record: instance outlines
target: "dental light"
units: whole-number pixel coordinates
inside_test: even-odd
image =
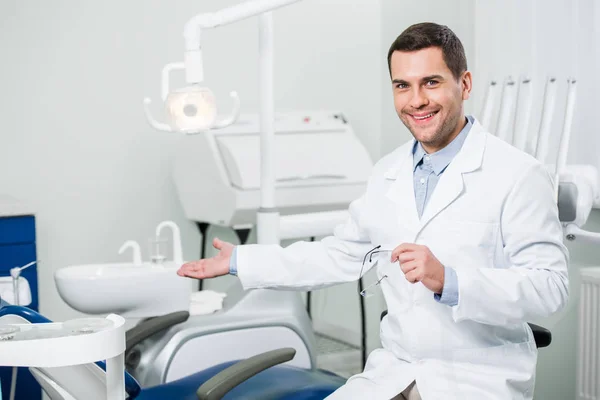
[[[261,197],[261,208],[257,215],[257,235],[258,243],[278,244],[280,219],[275,204],[274,137],[273,63],[273,35],[272,10],[294,3],[300,0],[252,0],[216,12],[196,15],[187,22],[184,28],[185,51],[184,61],[167,64],[162,71],[161,97],[165,105],[168,123],[161,123],[154,119],[149,111],[150,98],[144,98],[145,112],[148,122],[157,130],[190,134],[205,132],[211,129],[222,129],[232,124],[238,119],[240,108],[240,101],[236,92],[229,93],[234,102],[233,109],[227,118],[218,118],[215,96],[211,90],[201,85],[204,79],[201,46],[201,38],[202,30],[225,25],[255,16],[259,16],[259,76],[261,141],[260,145]],[[170,92],[169,75],[173,70],[185,70],[185,77],[189,86]]]
[[[209,29],[239,21],[254,16],[267,13],[272,10],[296,2],[300,0],[258,0],[251,1],[227,8],[217,12],[197,15],[187,22],[184,29],[185,50],[184,62],[169,63],[162,70],[162,97],[168,119],[168,124],[159,122],[152,117],[149,108],[151,101],[147,96],[144,100],[145,114],[150,124],[156,129],[163,131],[174,131],[189,134],[194,134],[213,129],[219,129],[230,125],[236,121],[239,115],[240,107],[239,95],[233,90],[230,95],[234,102],[233,108],[228,117],[217,119],[216,97],[209,88],[202,86],[204,78],[201,45],[201,34],[203,29]],[[188,86],[172,91],[169,86],[169,74],[175,70],[185,70],[185,76]]]

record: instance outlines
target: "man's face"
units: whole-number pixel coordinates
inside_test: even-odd
[[[393,90],[395,110],[404,124],[411,132],[415,139],[421,142],[426,151],[433,152],[445,147],[460,131],[464,117],[463,110],[463,101],[469,98],[471,87],[471,72],[464,72],[457,82],[443,59],[442,50],[436,46],[412,52],[405,52],[395,51],[391,57],[390,68]]]

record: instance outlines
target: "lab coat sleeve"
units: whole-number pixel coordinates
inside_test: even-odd
[[[497,266],[454,266],[458,276],[459,299],[458,305],[452,308],[454,321],[470,320],[493,325],[507,325],[523,323],[548,316],[560,310],[566,305],[568,297],[568,252],[562,241],[562,229],[555,200],[552,179],[544,166],[536,163],[523,173],[520,179],[514,186],[504,202],[500,226],[504,257],[507,262],[507,268],[493,268]]]
[[[307,290],[358,280],[364,255],[373,248],[366,232],[362,227],[363,211],[365,207],[365,195],[349,205],[349,216],[345,223],[338,225],[335,229],[333,235],[316,242],[299,241],[284,248],[278,245],[245,245],[237,247],[237,273],[242,284],[245,289],[261,288]],[[365,269],[370,268],[366,263]]]

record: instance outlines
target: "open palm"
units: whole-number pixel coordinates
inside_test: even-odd
[[[204,279],[216,277],[228,274],[231,256],[234,248],[233,244],[215,238],[213,241],[213,247],[219,250],[219,253],[215,256],[210,258],[189,262],[181,266],[177,272],[177,274],[181,276],[199,279]]]

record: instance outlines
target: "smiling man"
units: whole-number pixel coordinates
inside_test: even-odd
[[[352,377],[327,399],[410,399],[441,400],[452,399],[532,399],[538,350],[527,322],[561,311],[568,299],[568,256],[563,240],[551,176],[538,161],[486,132],[476,119],[464,114],[463,102],[469,98],[473,81],[461,42],[449,28],[429,22],[410,26],[396,39],[387,53],[396,113],[415,138],[382,158],[375,166],[364,194],[349,206],[349,219],[321,242],[297,242],[285,248],[277,245],[251,245],[237,246],[215,239],[213,245],[221,251],[215,257],[182,265],[178,274],[203,279],[231,273],[237,275],[245,288],[286,288],[306,290],[357,280],[364,271],[376,265],[378,282],[367,290],[382,290],[389,310],[381,325],[382,348],[372,351],[363,372]]]

